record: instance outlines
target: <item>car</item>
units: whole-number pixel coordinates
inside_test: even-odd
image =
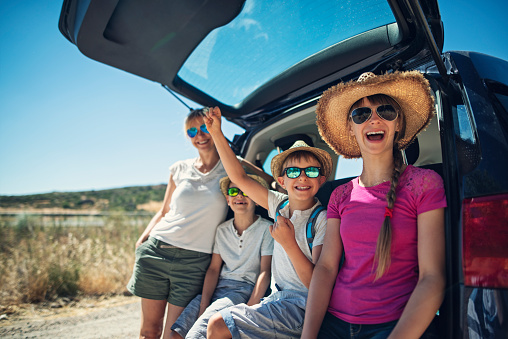
[[[167,89],[204,106],[219,106],[227,120],[241,127],[245,132],[234,137],[230,144],[237,154],[265,168],[274,154],[289,147],[294,141],[300,139],[329,152],[333,159],[335,176],[323,186],[318,196],[325,206],[332,190],[355,174],[350,161],[336,155],[320,137],[315,121],[316,104],[324,90],[339,82],[355,79],[365,71],[380,73],[417,69],[429,80],[435,100],[437,114],[431,124],[403,154],[406,163],[436,170],[444,180],[448,206],[445,211],[447,293],[439,313],[439,330],[442,338],[508,338],[508,208],[508,61],[483,54],[463,51],[442,52],[444,32],[437,0],[352,0],[347,2],[312,0],[270,1],[238,0],[185,1],[64,0],[59,23],[60,32],[86,56],[100,62],[161,84]]]

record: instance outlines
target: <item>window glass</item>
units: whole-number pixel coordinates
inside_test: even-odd
[[[361,174],[363,163],[363,158],[353,159],[346,159],[339,155],[335,177],[335,179],[339,179],[358,176]]]
[[[265,161],[263,165],[263,169],[265,173],[267,173],[271,175],[273,175],[271,171],[271,161],[274,156],[278,154],[278,153],[277,149],[273,149],[269,154]]]
[[[241,102],[261,86],[301,61],[338,43],[366,31],[396,22],[387,0],[343,0],[339,1],[317,0],[302,0],[268,1],[247,0],[240,14],[230,23],[214,30],[202,41],[185,62],[178,74],[181,79],[224,104],[232,106]]]

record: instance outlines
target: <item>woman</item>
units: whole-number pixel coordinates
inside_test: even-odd
[[[161,210],[154,216],[136,243],[136,261],[133,274],[127,287],[130,292],[141,298],[142,310],[140,337],[147,338],[159,338],[162,332],[165,311],[167,306],[167,313],[163,338],[169,338],[171,333],[170,328],[188,303],[201,291],[205,274],[211,259],[212,249],[216,227],[225,220],[228,205],[222,196],[219,183],[220,179],[226,175],[213,141],[207,130],[203,120],[204,114],[203,110],[195,110],[190,112],[185,121],[185,129],[192,144],[198,151],[198,157],[177,162],[170,167],[170,176]],[[253,165],[240,159],[241,162],[257,174],[269,179],[270,177]]]
[[[441,177],[433,171],[417,168],[403,163],[400,151],[408,146],[429,123],[434,113],[434,103],[427,80],[418,71],[380,75],[364,73],[356,82],[342,83],[325,91],[317,107],[317,124],[323,139],[338,153],[347,158],[363,157],[363,168],[360,176],[334,190],[329,201],[327,231],[320,259],[315,267],[310,287],[302,338],[350,338],[353,332],[356,338],[420,338],[434,318],[444,296],[445,280],[444,211],[446,200]],[[339,263],[344,254],[344,262],[339,272]]]

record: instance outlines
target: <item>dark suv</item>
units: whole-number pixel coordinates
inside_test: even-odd
[[[427,129],[403,154],[407,163],[436,170],[444,179],[448,204],[446,211],[446,240],[447,292],[440,312],[440,330],[443,338],[508,338],[508,65],[506,61],[478,53],[460,52],[443,52],[443,26],[436,0],[361,0],[341,1],[291,0],[287,1],[223,0],[204,1],[64,0],[59,26],[61,33],[86,56],[155,82],[204,106],[220,106],[225,117],[245,130],[244,134],[233,136],[232,147],[239,155],[261,166],[268,164],[275,151],[289,147],[295,139],[303,139],[329,152],[334,160],[335,179],[326,183],[319,193],[320,200],[326,205],[332,189],[352,176],[351,162],[335,155],[320,137],[315,122],[316,103],[324,89],[339,82],[357,78],[364,71],[377,73],[417,69],[430,81],[436,100],[437,115]]]

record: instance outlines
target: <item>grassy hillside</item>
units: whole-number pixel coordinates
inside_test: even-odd
[[[41,194],[17,196],[0,196],[0,208],[7,209],[29,209],[60,208],[72,210],[93,210],[109,212],[116,211],[120,211],[132,212],[143,208],[138,206],[155,201],[161,202],[164,196],[166,185],[162,184],[161,185],[129,187],[105,190],[76,192],[57,192]]]

